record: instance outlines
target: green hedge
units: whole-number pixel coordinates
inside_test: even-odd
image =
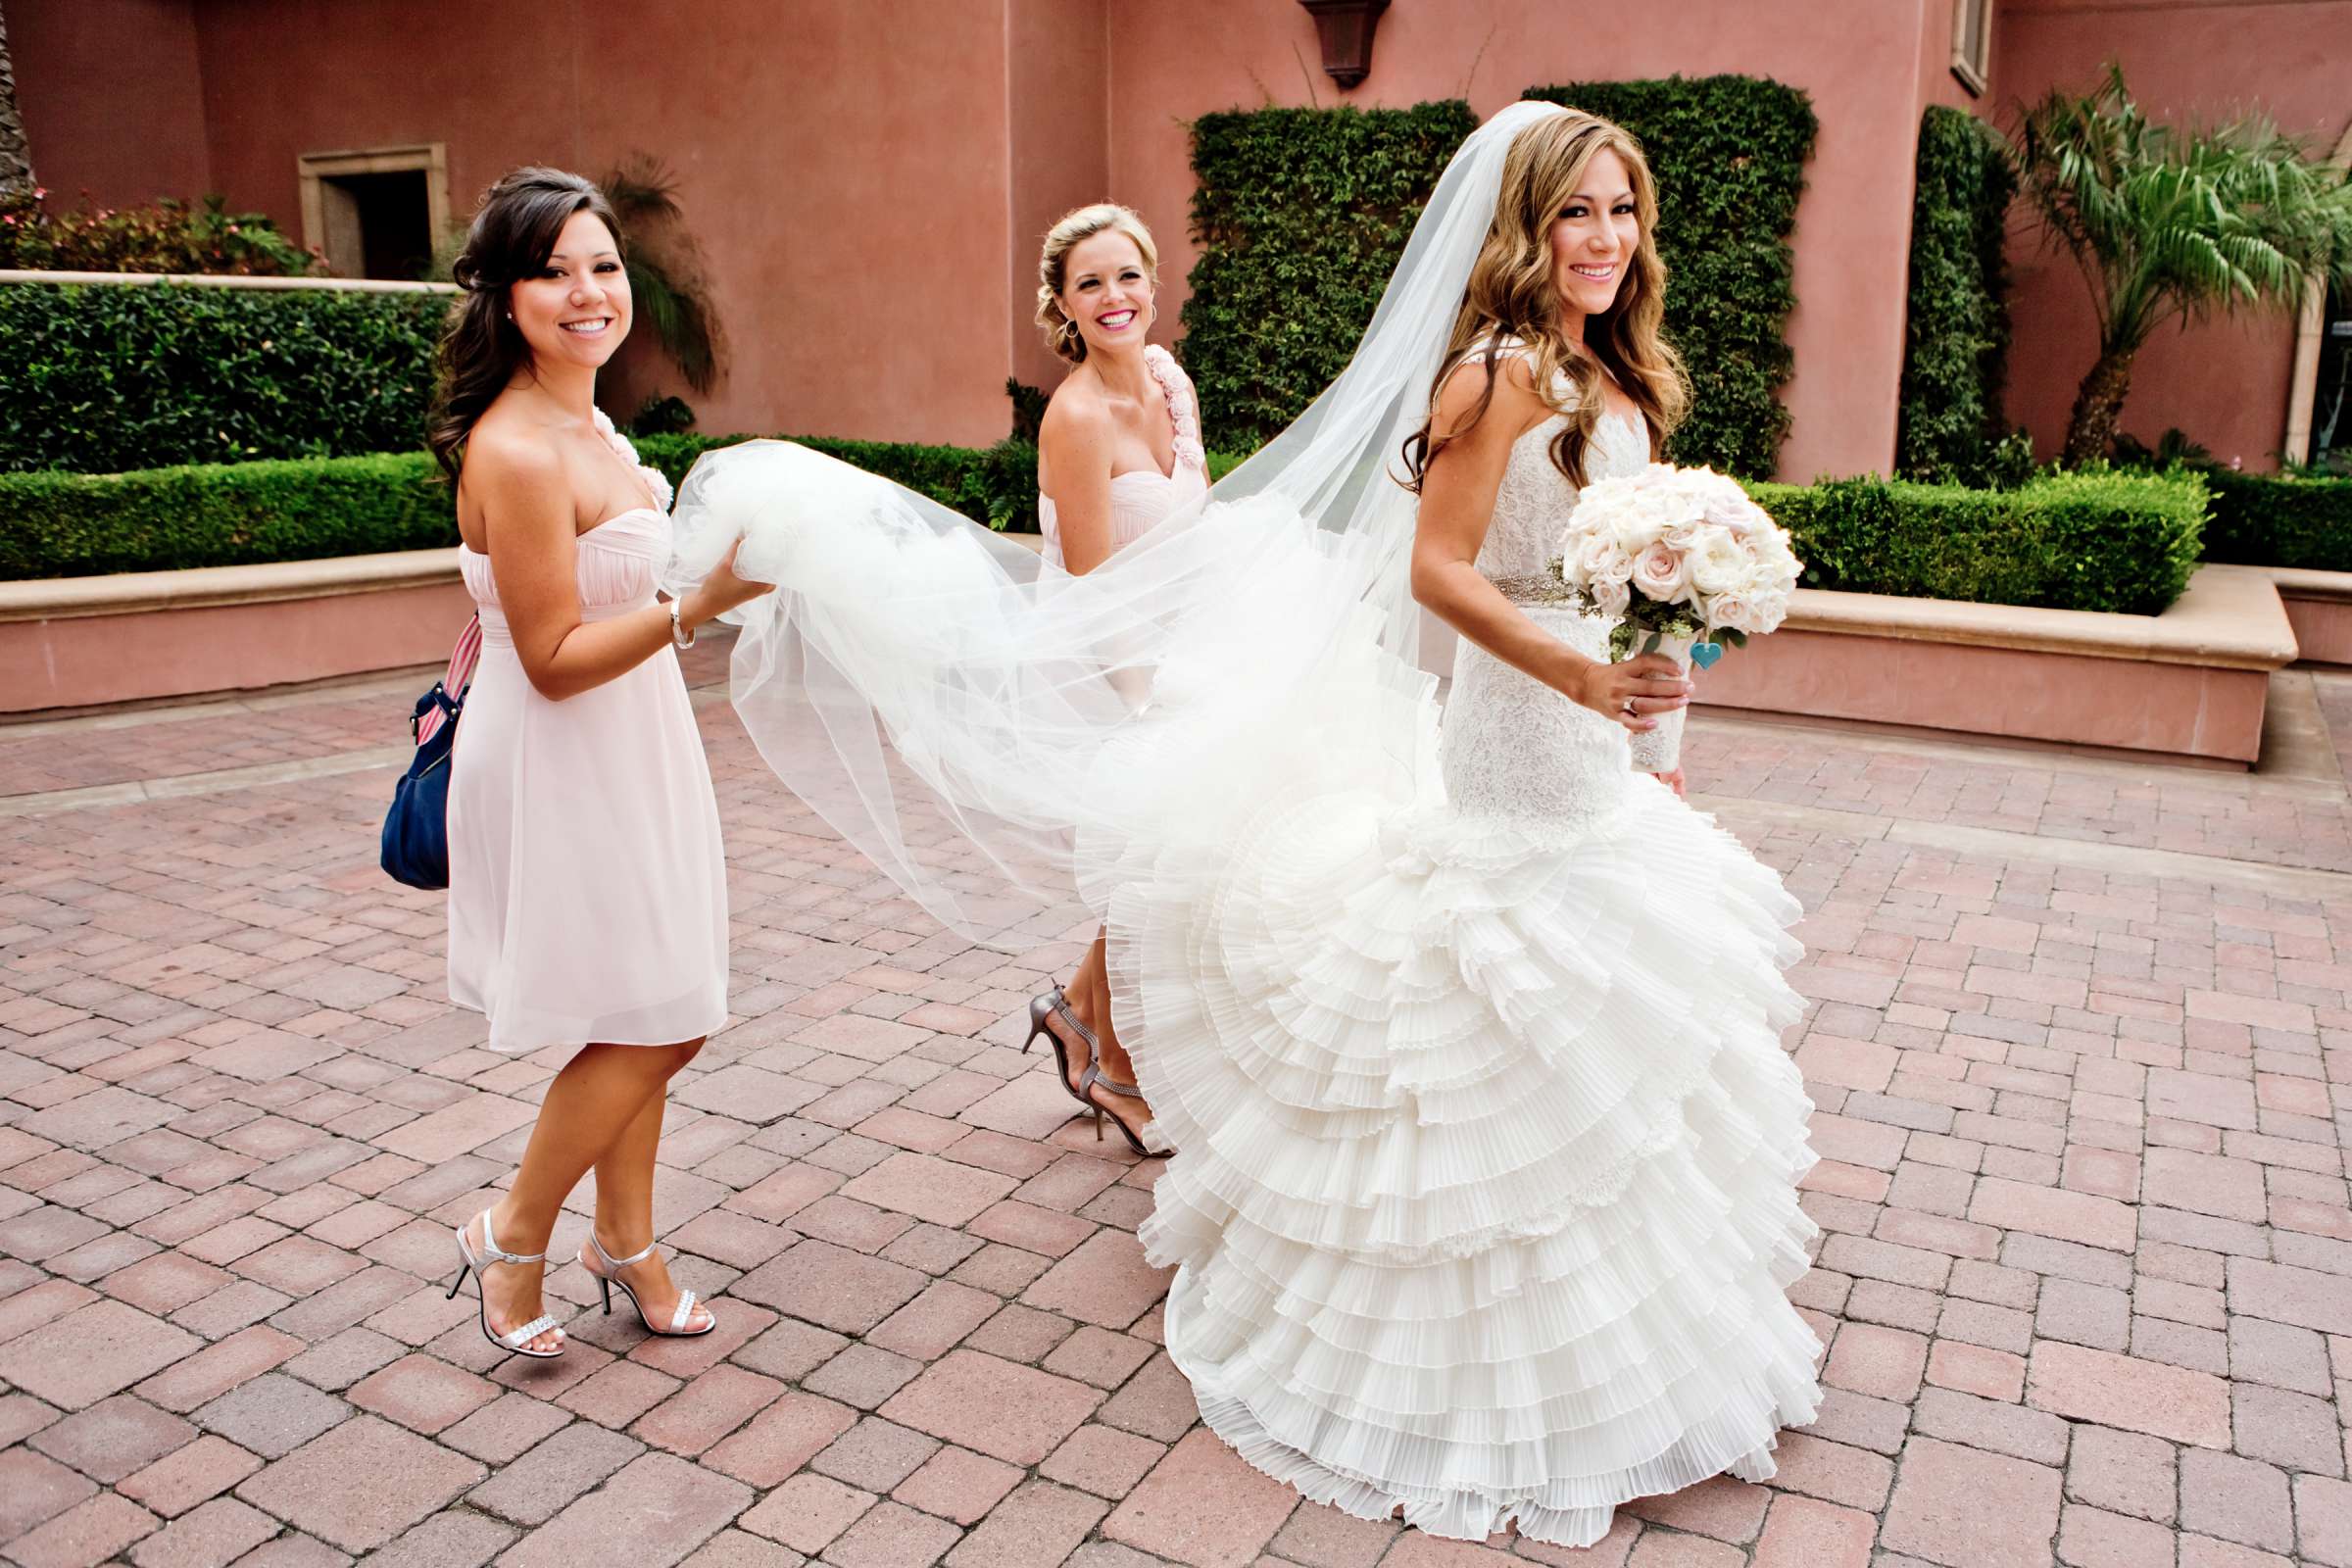
[[[2252,474],[2218,466],[2199,469],[2212,494],[2212,514],[2206,529],[2206,559],[2225,563],[2352,571],[2352,477]]]
[[[1984,483],[1992,449],[2003,438],[2002,394],[2010,330],[2004,296],[2006,218],[2016,183],[2000,140],[1990,128],[1967,113],[1936,105],[1925,112],[1920,134],[1910,266],[1905,364],[1900,395],[1896,472],[1926,482]]]
[[[1444,166],[1478,122],[1466,103],[1452,99],[1402,109],[1270,109],[1210,113],[1194,122],[1192,230],[1200,252],[1190,275],[1180,353],[1200,394],[1203,427],[1211,441],[1240,448],[1260,445],[1297,416],[1347,365]]]
[[[1690,415],[1669,445],[1670,459],[1745,475],[1772,475],[1790,417],[1775,396],[1793,368],[1782,329],[1794,304],[1790,234],[1818,123],[1806,93],[1768,78],[1730,74],[1532,87],[1523,96],[1566,104],[1617,122],[1639,139],[1658,184],[1661,210],[1656,240],[1669,270],[1667,327],[1691,375],[1693,397]]]
[[[458,542],[450,492],[425,453],[182,466],[102,475],[50,472],[0,475],[0,581],[290,561],[449,546]],[[1010,441],[988,450],[798,437],[804,444],[915,489],[979,521],[1017,531],[1036,531],[1035,448]],[[749,438],[676,435],[637,439],[640,457],[677,483],[702,452]],[[1238,455],[1210,454],[1211,475],[1220,476],[1241,461]]]
[[[303,560],[452,545],[458,542],[450,494],[428,455],[416,453],[170,467],[102,475],[51,472],[0,474],[0,579],[55,577]]]
[[[1793,536],[1807,586],[1847,591],[2136,614],[2158,613],[2178,599],[2199,558],[2208,492],[2195,474],[2155,475],[2113,471],[2047,475],[2014,489],[1994,491],[1870,478],[1830,481],[1807,487],[1753,483],[1755,497]]]
[[[0,473],[54,469],[101,474],[168,466],[361,455],[417,449],[432,389],[432,352],[451,303],[449,295],[178,285],[76,285],[0,284]]]

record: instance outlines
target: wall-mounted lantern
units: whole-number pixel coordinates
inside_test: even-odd
[[[1345,90],[1360,83],[1370,70],[1374,34],[1379,18],[1389,5],[1389,0],[1298,0],[1314,19],[1320,41],[1325,72]]]

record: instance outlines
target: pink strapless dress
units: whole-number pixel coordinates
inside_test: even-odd
[[[461,546],[461,572],[482,617],[483,647],[455,746],[449,797],[449,989],[453,1001],[488,1015],[490,1049],[508,1053],[585,1044],[668,1045],[717,1031],[727,1015],[727,906],[719,822],[702,740],[674,651],[666,648],[615,679],[559,703],[532,688],[514,647],[487,558]],[[664,512],[640,508],[612,518],[577,538],[577,586],[584,620],[599,621],[654,603],[656,576],[670,551],[671,523]]]
[[[1164,474],[1149,468],[1113,476],[1110,494],[1111,553],[1130,545],[1184,505],[1198,500],[1208,488],[1204,450],[1200,437],[1196,394],[1188,377],[1167,350],[1153,344],[1145,348],[1146,363],[1167,400],[1175,432],[1173,473]],[[1043,558],[1057,566],[1064,565],[1054,503],[1041,493],[1039,507]]]

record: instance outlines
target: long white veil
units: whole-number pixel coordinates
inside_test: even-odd
[[[1120,886],[1224,845],[1254,797],[1312,775],[1405,796],[1427,787],[1433,684],[1413,666],[1421,620],[1407,582],[1416,500],[1396,481],[1403,442],[1420,426],[1472,265],[1490,229],[1507,148],[1522,128],[1561,108],[1524,101],[1503,109],[1468,138],[1438,183],[1351,363],[1300,417],[1193,507],[1079,578],[925,498],[788,442],[752,442],[704,455],[680,487],[671,584],[698,582],[741,536],[738,570],[779,589],[745,608],[731,674],[733,702],[764,760],[788,787],[929,912],[970,941],[1006,947],[1005,934],[1040,906],[991,899],[1007,882],[1049,906],[1078,894],[1100,912]],[[1383,694],[1336,733],[1310,696],[1337,678]]]

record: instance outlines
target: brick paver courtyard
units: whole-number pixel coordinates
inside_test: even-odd
[[[737,1014],[674,1088],[658,1219],[683,1281],[716,1298],[718,1334],[669,1342],[599,1314],[576,1265],[550,1276],[574,1341],[556,1363],[504,1359],[479,1337],[471,1291],[449,1302],[450,1229],[507,1176],[555,1057],[490,1054],[478,1020],[444,1001],[442,902],[382,878],[373,846],[413,679],[0,729],[0,1552],[22,1568],[514,1564],[518,1568],[1190,1564],[1419,1568],[1507,1560],[1659,1568],[2352,1567],[2346,1415],[2352,1408],[2352,837],[2339,749],[2352,741],[2352,676],[2281,675],[2274,752],[2254,776],[1705,717],[1693,727],[1693,783],[1805,902],[1807,1017],[1787,1039],[1819,1105],[1807,1206],[1824,1229],[1818,1266],[1794,1293],[1827,1343],[1828,1404],[1763,1487],[1722,1480],[1635,1506],[1595,1551],[1446,1543],[1298,1503],[1211,1440],[1156,1341],[1163,1285],[1133,1240],[1156,1169],[1095,1138],[1020,1040],[1023,1004],[1080,951],[1071,910],[1031,915],[1012,958],[943,936],[772,783],[717,698],[720,649],[694,660],[731,857]],[[557,1232],[558,1257],[579,1247],[584,1208]]]

